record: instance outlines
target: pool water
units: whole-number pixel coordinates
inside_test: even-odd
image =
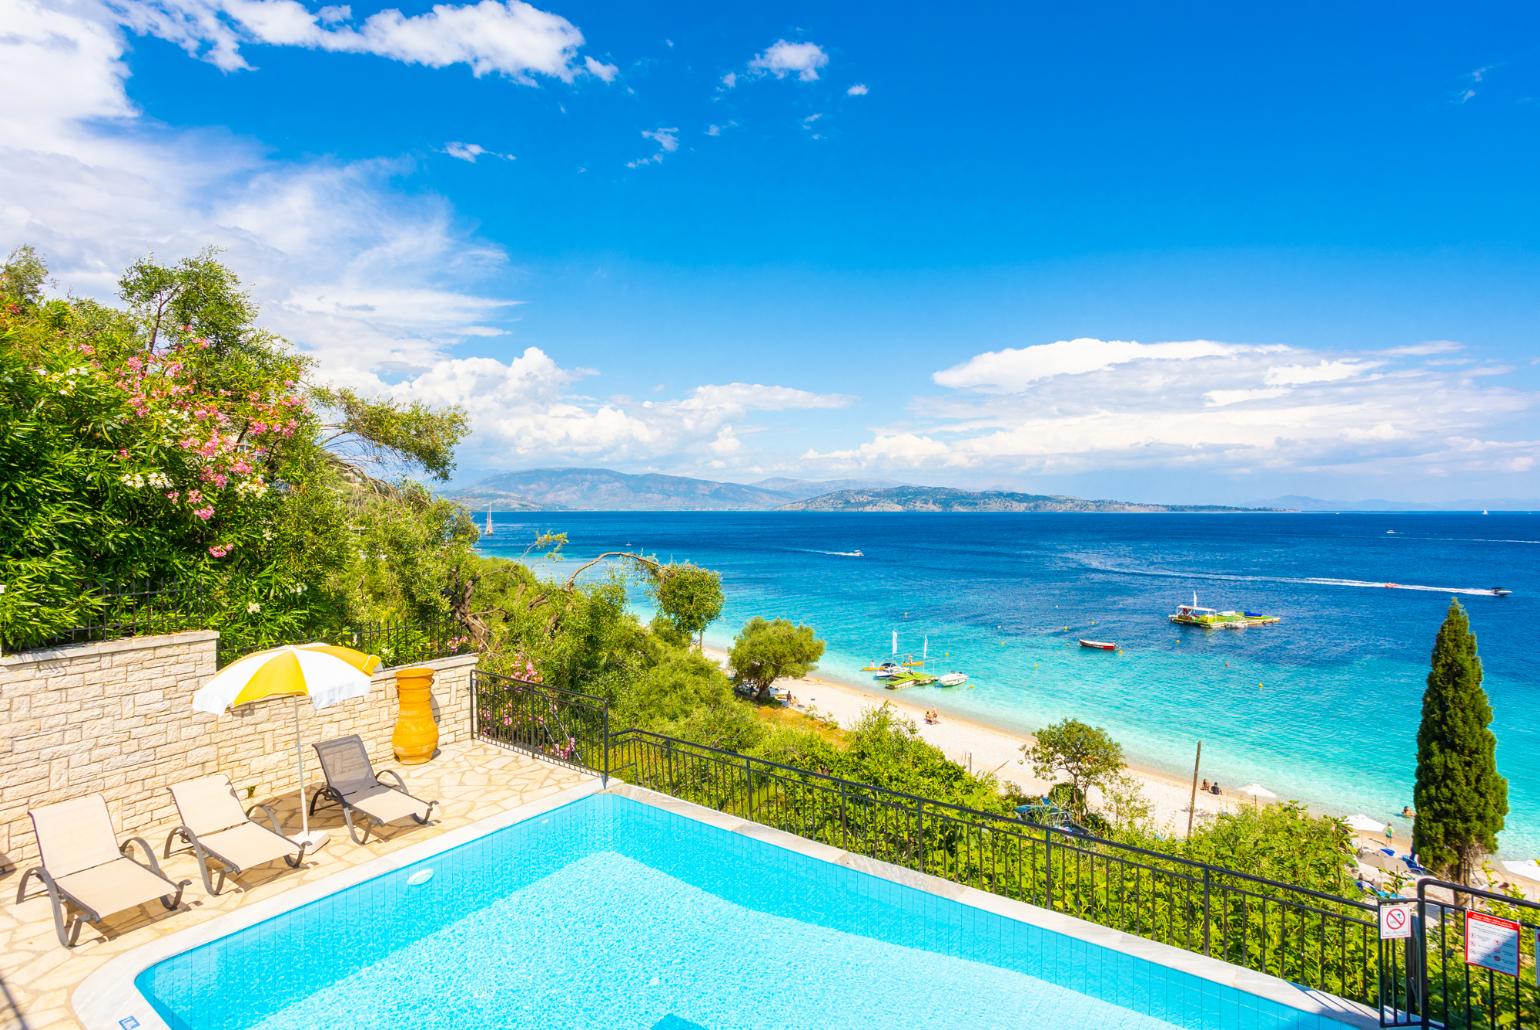
[[[1322,1018],[1152,963],[757,841],[615,795],[600,794],[353,887],[154,965],[140,974],[135,984],[173,1028],[410,1027],[418,1030],[543,1026],[624,1028],[751,1027],[987,1027],[1054,1023],[1131,1030],[1172,1026],[1264,1028],[1332,1025]],[[426,883],[407,883],[424,868],[434,871]]]

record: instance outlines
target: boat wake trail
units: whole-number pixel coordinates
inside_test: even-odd
[[[844,551],[826,550],[806,548],[797,548],[796,550],[806,553],[819,554],[831,556],[846,557],[864,557],[864,553],[859,550],[853,551]]]
[[[1112,574],[1188,580],[1207,580],[1233,582],[1265,582],[1307,585],[1402,590],[1478,596],[1494,596],[1493,588],[1450,587],[1323,577],[1281,577],[1238,575],[1206,572],[1187,572],[1146,568],[1130,568],[1105,565],[1081,559],[1082,564],[1095,570]]]

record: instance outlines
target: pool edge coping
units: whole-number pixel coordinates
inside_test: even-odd
[[[318,879],[151,941],[115,956],[87,976],[70,994],[70,1006],[79,1022],[89,1030],[122,1030],[122,1019],[135,1018],[139,1030],[171,1030],[134,983],[139,974],[151,965],[377,877],[479,839],[487,834],[540,816],[602,791],[603,785],[596,776],[544,798],[531,801]]]
[[[1379,1016],[1372,1007],[1218,959],[974,888],[935,876],[854,853],[613,778],[601,792],[613,794],[815,859],[873,876],[946,899],[1187,974],[1206,981],[1361,1030],[1380,1030]]]
[[[546,797],[504,811],[257,902],[139,946],[107,961],[78,985],[70,996],[71,1008],[86,1030],[121,1030],[121,1020],[132,1016],[141,1030],[171,1030],[135,985],[136,976],[153,964],[392,871],[426,859],[595,794],[612,794],[814,859],[856,871],[1168,968],[1293,1009],[1364,1030],[1379,1030],[1379,1017],[1370,1007],[1217,959],[848,851],[611,778],[607,787],[596,777]]]

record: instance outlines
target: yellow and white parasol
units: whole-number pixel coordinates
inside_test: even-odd
[[[309,831],[305,791],[303,743],[300,738],[299,699],[307,696],[316,710],[369,693],[372,674],[380,665],[380,658],[353,649],[319,642],[301,645],[290,645],[254,653],[229,664],[194,694],[193,710],[218,715],[248,704],[282,697],[293,697],[302,831],[296,842],[309,841],[314,849],[326,840],[326,833]]]

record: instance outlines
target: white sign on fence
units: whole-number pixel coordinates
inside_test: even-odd
[[[1478,966],[1514,977],[1519,975],[1521,923],[1515,921],[1467,910],[1465,925],[1465,960],[1467,964]]]
[[[1406,939],[1412,936],[1412,919],[1417,905],[1409,904],[1382,904],[1379,909],[1379,935],[1381,939]]]

